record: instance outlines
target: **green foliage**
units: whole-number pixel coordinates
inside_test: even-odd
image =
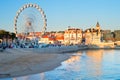
[[[64,33],[64,31],[58,31],[58,33]]]
[[[7,31],[3,30],[0,30],[0,39],[7,38],[7,39],[11,38],[12,40],[16,37],[15,33],[11,33]]]

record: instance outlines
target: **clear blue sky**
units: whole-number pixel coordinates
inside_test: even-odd
[[[25,4],[30,3],[35,3],[39,5],[44,11],[46,15],[47,19],[47,25],[48,23],[47,30],[49,31],[53,30],[54,31],[64,30],[67,29],[68,26],[71,26],[77,28],[86,29],[92,27],[94,27],[96,24],[98,20],[100,24],[102,29],[112,29],[110,30],[120,29],[120,0],[1,0],[0,3],[0,28],[10,31],[14,31],[14,17],[16,16],[16,12]]]

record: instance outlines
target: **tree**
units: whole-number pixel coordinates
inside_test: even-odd
[[[16,37],[15,33],[12,33],[4,30],[0,30],[0,39],[5,39],[3,38],[10,39],[11,37],[12,40],[16,38]]]
[[[64,33],[64,31],[58,31],[58,33]]]
[[[6,31],[4,30],[0,30],[0,39],[3,39],[5,35]]]
[[[15,33],[11,33],[11,39],[14,40],[16,38],[16,34]]]

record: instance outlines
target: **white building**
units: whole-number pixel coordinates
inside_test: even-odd
[[[55,40],[56,39],[48,35],[43,35],[40,39],[39,43],[43,43],[50,44],[54,44]]]
[[[64,38],[64,44],[80,44],[82,41],[82,30],[77,28],[70,28],[66,30],[65,29]]]

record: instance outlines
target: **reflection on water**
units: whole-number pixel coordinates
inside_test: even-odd
[[[69,59],[63,62],[62,61],[62,65],[55,69],[51,71],[46,72],[38,74],[26,76],[25,77],[21,77],[10,79],[11,78],[7,79],[2,79],[5,80],[120,80],[120,55],[119,50],[89,50],[85,51],[78,51],[80,52],[69,54],[71,55]],[[1,78],[0,80],[2,80]]]

